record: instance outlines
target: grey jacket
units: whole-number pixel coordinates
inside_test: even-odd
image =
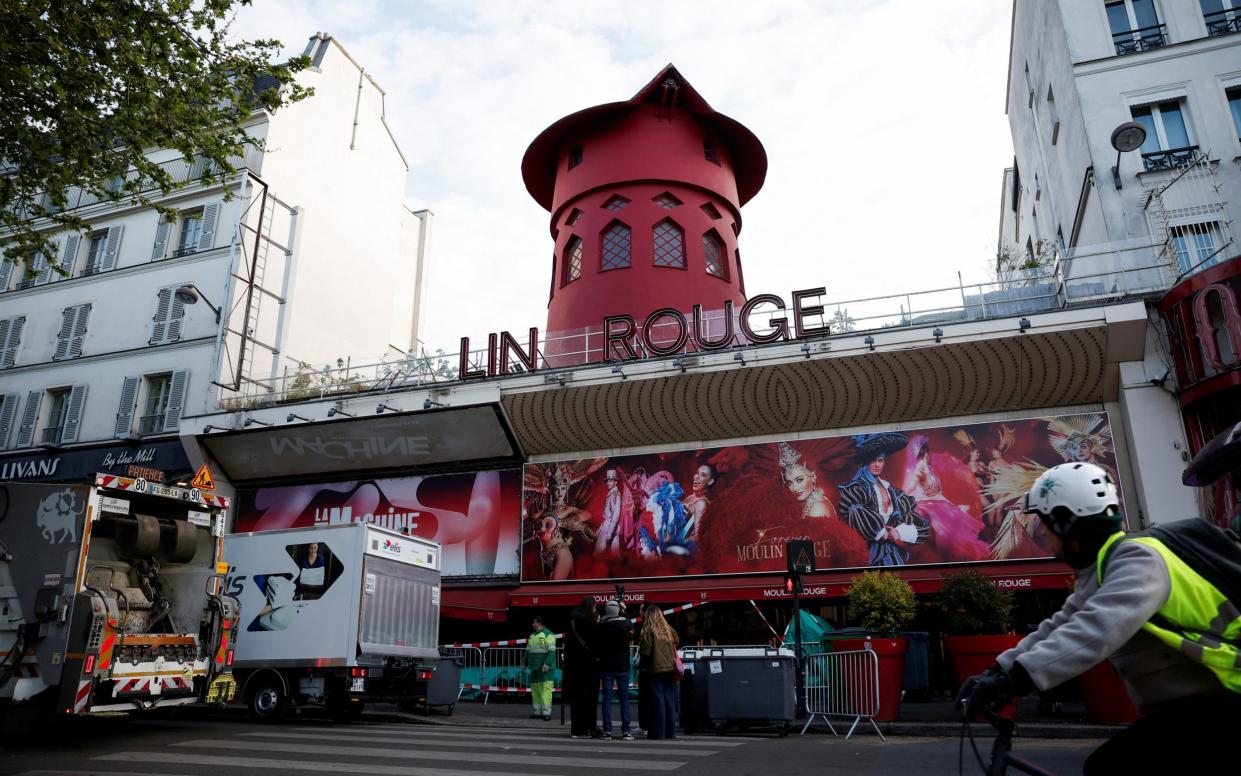
[[[1047,690],[1084,672],[1108,656],[1125,683],[1136,706],[1143,711],[1168,701],[1223,692],[1224,688],[1210,671],[1140,629],[1170,597],[1171,585],[1166,565],[1156,551],[1134,542],[1122,542],[1111,554],[1103,586],[1098,584],[1095,564],[1079,572],[1076,588],[1059,611],[1041,623],[1037,630],[997,658],[999,665],[1006,670],[1018,661],[1039,689]]]

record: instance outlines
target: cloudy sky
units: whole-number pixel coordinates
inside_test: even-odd
[[[739,2],[540,0],[383,2],[339,0],[256,0],[237,21],[239,35],[281,39],[290,54],[302,52],[307,37],[319,30],[334,35],[386,90],[387,117],[411,166],[406,191],[408,205],[435,211],[425,344],[455,353],[458,337],[508,329],[516,331],[545,324],[551,240],[546,212],[530,199],[520,177],[520,160],[531,139],[559,117],[593,105],[629,98],[671,61],[715,109],[747,125],[764,142],[770,167],[764,188],[745,208],[741,240],[749,294],[825,286],[832,302],[957,285],[958,270],[969,280],[984,281],[995,254],[1002,170],[1011,163],[1012,149],[1004,107],[1010,3],[970,0],[846,0]]]

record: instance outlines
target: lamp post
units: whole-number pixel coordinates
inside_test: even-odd
[[[1121,153],[1135,150],[1141,147],[1145,141],[1147,134],[1147,129],[1141,124],[1133,121],[1123,123],[1114,129],[1111,135],[1111,146],[1117,150],[1117,160],[1112,170],[1115,189],[1120,190],[1123,186],[1119,172],[1119,163]]]

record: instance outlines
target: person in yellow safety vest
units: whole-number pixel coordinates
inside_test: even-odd
[[[1075,588],[1062,607],[1015,647],[1001,654],[992,668],[965,681],[956,698],[969,716],[986,709],[996,712],[1016,696],[1060,685],[1109,657],[1141,714],[1136,722],[1104,743],[1085,761],[1084,774],[1164,773],[1236,761],[1236,724],[1241,715],[1241,611],[1214,586],[1158,540],[1148,536],[1125,537],[1116,486],[1105,469],[1090,463],[1066,463],[1051,468],[1038,478],[1025,499],[1025,511],[1036,513],[1048,531],[1054,554],[1079,572]]]
[[[543,619],[537,615],[532,621],[532,633],[528,639],[526,650],[526,665],[529,670],[533,709],[532,719],[541,718],[546,721],[550,721],[554,680],[556,639],[555,635],[545,627]]]

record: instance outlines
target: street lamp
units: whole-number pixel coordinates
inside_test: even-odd
[[[1111,135],[1111,144],[1117,151],[1117,162],[1112,168],[1113,177],[1115,188],[1120,191],[1123,187],[1119,172],[1119,163],[1121,153],[1135,150],[1141,147],[1145,141],[1147,134],[1147,129],[1141,124],[1133,121],[1123,123],[1114,129]]]
[[[221,318],[221,308],[212,304],[198,288],[193,284],[186,284],[175,289],[174,294],[176,300],[186,305],[194,305],[201,299],[215,314],[217,323],[219,323]]]

